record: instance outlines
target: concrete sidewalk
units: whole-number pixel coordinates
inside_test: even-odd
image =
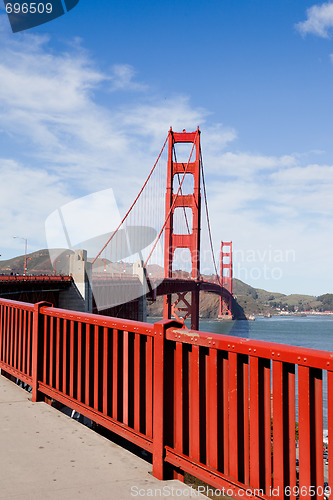
[[[0,499],[48,500],[46,499],[124,500],[135,498],[195,498],[208,499],[178,481],[159,481],[150,474],[152,467],[149,463],[101,436],[55,409],[44,403],[31,403],[31,395],[0,375]]]

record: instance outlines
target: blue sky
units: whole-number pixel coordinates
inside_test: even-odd
[[[27,237],[30,251],[46,247],[44,224],[49,214],[59,206],[98,190],[113,188],[121,214],[126,210],[153,165],[170,125],[176,130],[200,128],[214,241],[217,253],[220,240],[233,240],[235,253],[234,275],[256,287],[284,293],[305,293],[317,295],[333,291],[332,249],[333,245],[333,144],[332,139],[333,89],[333,3],[298,2],[261,0],[153,1],[82,1],[67,14],[45,25],[13,35],[2,4],[0,11],[0,210],[0,252],[3,260],[22,253],[24,243],[11,237],[17,235]]]

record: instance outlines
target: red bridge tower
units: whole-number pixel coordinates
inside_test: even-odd
[[[220,306],[219,317],[232,317],[232,292],[233,294],[232,285],[232,242],[221,242],[221,251],[220,274],[221,286],[222,286],[231,293],[229,297],[220,297]]]
[[[201,204],[200,181],[201,162],[200,145],[200,131],[198,127],[197,131],[189,133],[185,131],[178,133],[174,132],[170,128],[168,142],[168,161],[166,203],[166,212],[167,222],[165,228],[165,259],[164,266],[165,278],[172,278],[172,268],[174,253],[177,248],[186,248],[190,250],[192,267],[191,274],[192,280],[199,280],[200,274],[200,226]],[[172,295],[164,295],[163,316],[166,320],[172,315],[179,319],[178,312],[183,313],[183,320],[191,315],[191,328],[197,330],[199,326],[199,285],[196,290],[189,292],[178,292],[176,301],[172,303]],[[173,222],[174,218],[174,212],[176,208],[191,208],[193,216],[193,222],[192,231],[188,231],[188,234],[175,234]],[[187,163],[181,163],[174,161],[175,155],[175,147],[176,143],[188,143],[193,144],[190,157]],[[183,195],[181,189],[183,175],[192,175],[194,179],[194,193]],[[177,175],[181,186],[176,193],[177,187],[173,180]],[[186,300],[187,293],[191,293],[191,301]]]

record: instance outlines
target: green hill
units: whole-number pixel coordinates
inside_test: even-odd
[[[43,249],[32,253],[27,254],[27,275],[48,274],[54,274],[54,270],[51,263],[48,249]],[[25,260],[25,256],[23,255],[7,260],[0,260],[0,273],[10,274],[11,273],[24,275]],[[67,256],[73,251],[62,249],[60,255],[57,259],[57,270],[57,274],[69,274],[69,260]]]
[[[326,294],[325,296],[317,297],[308,295],[296,294],[287,295],[275,292],[271,292],[261,289],[256,289],[236,279],[233,280],[234,293],[237,298],[237,301],[245,311],[246,315],[253,314],[277,314],[282,311],[289,312],[300,312],[310,310],[322,311],[327,310],[333,311],[333,294]],[[332,297],[331,300],[327,298],[325,303],[323,297]]]

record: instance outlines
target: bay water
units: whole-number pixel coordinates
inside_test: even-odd
[[[278,343],[329,351],[333,351],[333,316],[326,316],[322,315],[314,316],[311,315],[307,316],[273,316],[270,318],[256,317],[255,321],[236,321],[200,320],[200,330],[220,334]]]

